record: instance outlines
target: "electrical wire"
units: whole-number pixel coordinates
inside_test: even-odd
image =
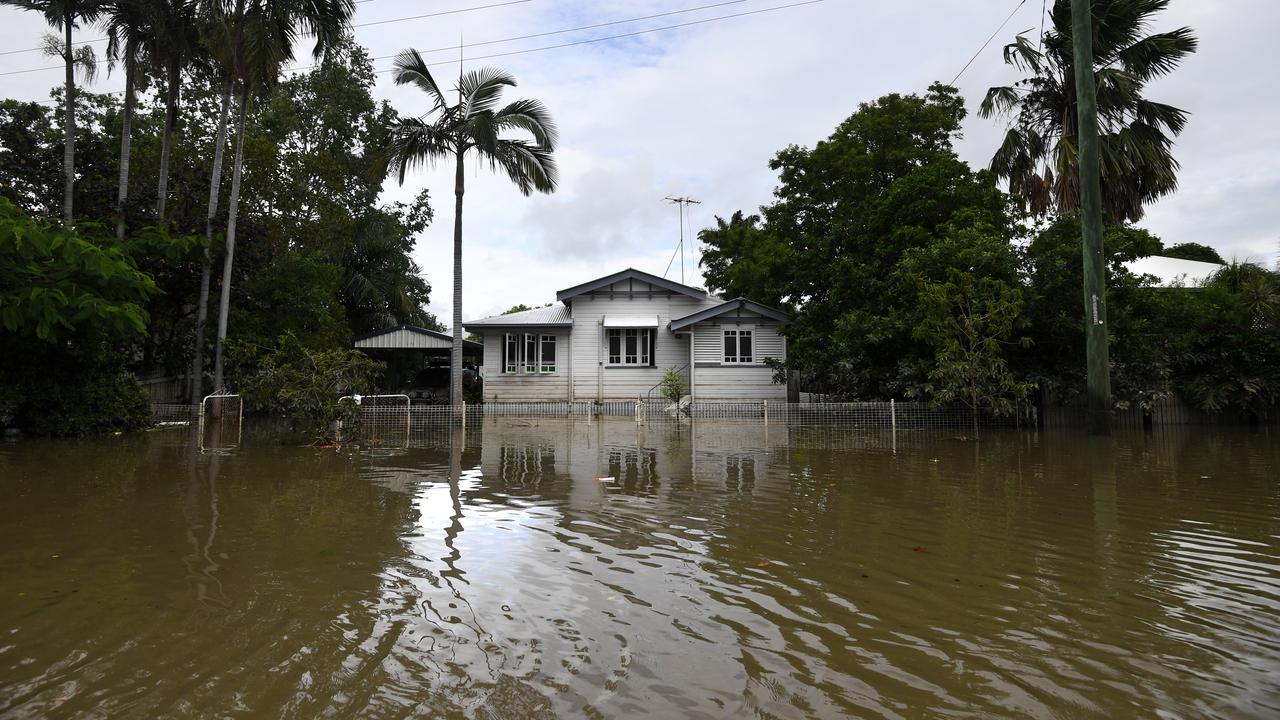
[[[966,63],[956,75],[949,84],[954,86],[956,82],[990,43],[1004,28],[1013,17],[1025,4],[1027,0],[1020,0],[1013,10],[999,26]]]
[[[418,15],[357,24],[353,24],[352,27],[362,27],[434,17],[450,15],[530,2],[533,0],[507,0],[507,1]],[[0,56],[29,52],[42,51],[45,47],[37,47],[0,52]],[[73,42],[72,46],[105,42],[109,39],[104,37],[90,40],[85,40]],[[38,68],[28,70],[5,73],[0,73],[0,75],[8,75],[20,72],[30,72],[49,68]],[[375,1],[373,0],[354,0],[354,4],[360,4]]]
[[[826,0],[803,0],[797,2],[692,21],[602,37],[514,51],[462,58],[462,62],[499,58],[608,41],[736,18],[821,3]],[[459,61],[455,59],[429,63],[428,66],[451,65]],[[61,98],[30,102],[44,104],[62,102]],[[695,9],[704,9],[730,3],[719,3]],[[479,44],[493,44],[507,40],[494,40]],[[392,72],[394,68],[374,71],[380,73]],[[102,94],[122,94],[122,90]],[[447,50],[457,49],[461,46],[438,49]],[[611,24],[617,24],[626,21],[617,21]]]

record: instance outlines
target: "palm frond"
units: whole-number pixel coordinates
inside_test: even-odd
[[[538,144],[553,150],[558,143],[558,127],[547,109],[540,101],[533,99],[520,99],[509,104],[494,114],[494,124],[498,132],[507,129],[517,129],[527,131]]]
[[[459,83],[461,113],[463,117],[492,110],[499,100],[503,87],[516,87],[516,81],[510,74],[496,67],[486,67],[467,72],[460,78]]]
[[[558,181],[558,171],[552,150],[536,144],[521,140],[503,139],[497,142],[496,152],[489,156],[489,160],[502,168],[524,196],[531,195],[533,191],[548,193],[555,191]]]
[[[427,93],[433,104],[433,110],[443,109],[448,105],[443,93],[431,73],[427,64],[416,49],[407,49],[398,54],[393,62],[394,76],[394,81],[396,85],[412,84]]]
[[[427,123],[417,118],[408,118],[392,129],[392,136],[387,153],[387,172],[397,174],[399,184],[403,184],[408,170],[424,166],[430,166],[442,159],[452,156],[456,150],[455,138],[438,125]]]
[[[1130,73],[1144,80],[1167,74],[1176,68],[1186,56],[1196,51],[1198,47],[1198,40],[1190,27],[1183,27],[1172,31],[1149,35],[1120,50],[1117,55],[1120,62]]]

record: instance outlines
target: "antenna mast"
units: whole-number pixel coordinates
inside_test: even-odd
[[[681,283],[685,285],[685,277],[684,268],[685,264],[684,255],[684,214],[686,206],[692,204],[701,204],[700,201],[687,197],[671,197],[669,196],[664,199],[679,205],[680,236],[678,250],[680,255],[681,263]]]

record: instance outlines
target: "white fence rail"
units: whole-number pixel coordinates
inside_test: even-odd
[[[461,406],[373,403],[360,403],[359,425],[383,429],[398,426],[410,433],[436,427],[467,426],[487,417],[538,418],[583,418],[589,422],[598,418],[630,418],[639,424],[674,424],[702,419],[737,420],[794,427],[858,427],[889,430],[945,430],[970,434],[974,429],[1013,428],[1024,424],[1019,418],[995,416],[958,407],[934,407],[926,403],[868,402],[852,403],[791,403],[770,401],[714,402],[691,402],[679,407],[667,401],[599,401],[465,404]]]

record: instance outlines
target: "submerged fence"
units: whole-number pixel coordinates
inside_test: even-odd
[[[730,401],[688,402],[676,405],[666,401],[596,401],[463,404],[459,406],[371,402],[360,402],[358,416],[360,426],[380,428],[402,428],[409,432],[436,427],[466,426],[491,417],[528,418],[581,418],[589,421],[599,418],[629,418],[642,425],[674,424],[702,419],[737,420],[792,426],[836,426],[899,430],[933,430],[969,433],[975,430],[1018,427],[1026,424],[1027,418],[1015,415],[1002,417],[961,407],[936,407],[926,403],[870,402],[846,403],[791,403],[776,401]]]

